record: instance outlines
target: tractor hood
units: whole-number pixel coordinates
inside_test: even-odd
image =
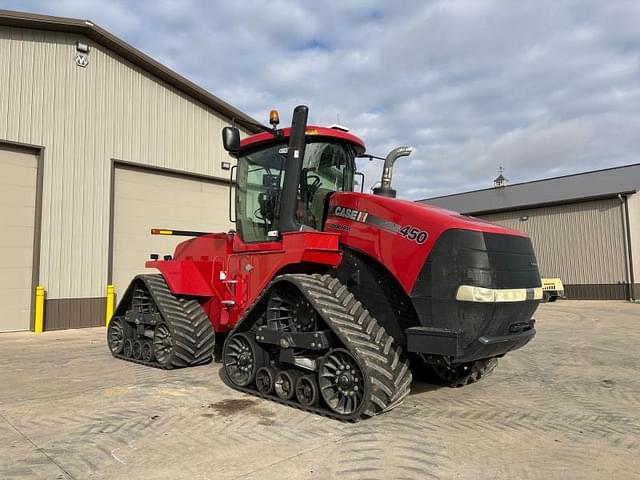
[[[502,227],[476,218],[462,215],[456,212],[429,205],[375,195],[353,192],[340,192],[333,194],[330,198],[325,225],[325,231],[339,233],[341,244],[371,256],[394,273],[407,293],[411,292],[427,258],[441,236],[448,231],[463,231],[511,237],[516,242],[531,244],[526,233]]]

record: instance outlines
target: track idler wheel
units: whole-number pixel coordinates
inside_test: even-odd
[[[314,375],[303,375],[298,378],[295,390],[296,398],[300,404],[306,407],[314,406],[319,402],[320,396],[318,384]]]
[[[362,409],[365,392],[364,376],[356,359],[346,349],[335,349],[328,352],[322,360],[319,369],[319,380],[320,392],[328,407],[336,413],[343,415],[351,415]]]
[[[296,386],[298,378],[301,376],[301,373],[295,370],[283,370],[276,375],[274,389],[275,393],[280,399],[287,400],[292,400],[296,394]]]
[[[256,382],[256,389],[261,393],[267,395],[273,393],[277,371],[274,367],[262,367],[257,370],[256,375],[255,384]]]
[[[232,335],[225,342],[223,350],[223,364],[227,378],[235,385],[242,387],[246,387],[250,385],[254,382],[257,371],[268,362],[268,354],[256,343],[253,334],[243,332]]]
[[[153,343],[153,354],[160,365],[164,366],[170,363],[174,353],[173,337],[170,328],[166,323],[162,322],[157,325],[154,332]]]
[[[107,337],[108,344],[110,351],[114,354],[121,354],[124,348],[125,336],[125,331],[123,322],[120,317],[114,317],[110,320],[108,328]]]

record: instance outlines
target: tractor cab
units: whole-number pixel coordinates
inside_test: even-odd
[[[306,126],[306,117],[304,122],[299,122],[298,130],[303,124],[302,135],[291,134],[296,127],[281,129],[273,129],[240,141],[238,128],[228,127],[223,135],[225,147],[237,160],[235,211],[236,230],[244,243],[263,242],[277,239],[281,232],[311,229],[321,231],[327,214],[328,198],[333,192],[353,191],[355,168],[355,157],[364,152],[364,142],[341,128],[331,128]]]

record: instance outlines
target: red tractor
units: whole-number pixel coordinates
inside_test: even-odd
[[[476,381],[493,369],[498,358],[530,341],[535,334],[533,315],[543,295],[533,246],[525,234],[438,208],[396,199],[391,183],[394,160],[411,153],[410,147],[395,148],[385,159],[381,184],[372,195],[354,191],[355,158],[366,155],[363,141],[342,128],[307,127],[307,106],[295,108],[291,128],[278,129],[276,118],[260,133],[241,140],[237,127],[223,129],[224,148],[237,160],[235,211],[237,232],[217,233],[156,231],[195,237],[178,244],[172,257],[145,263],[161,273],[135,277],[122,298],[108,327],[108,346],[115,357],[161,368],[187,367],[211,362],[215,349],[223,364],[227,383],[235,389],[343,420],[356,420],[392,409],[409,393],[413,374],[427,375],[441,384],[458,387]]]

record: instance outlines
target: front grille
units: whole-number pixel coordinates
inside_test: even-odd
[[[483,335],[497,335],[508,334],[510,325],[517,322],[528,321],[538,305],[538,301],[489,304],[455,301],[456,289],[461,285],[467,285],[500,289],[541,287],[535,255],[530,239],[516,236],[455,229],[444,232],[436,243],[416,281],[411,296],[415,309],[423,326],[456,330],[464,333],[463,338],[467,344]]]

